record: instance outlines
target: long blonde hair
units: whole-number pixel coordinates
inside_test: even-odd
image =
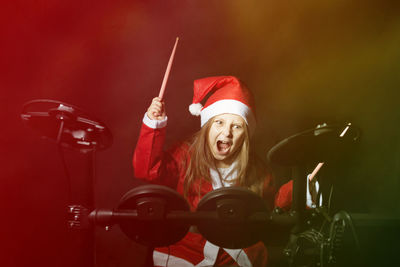
[[[201,186],[201,182],[204,181],[211,182],[210,169],[217,169],[215,161],[207,142],[208,134],[214,119],[210,119],[188,142],[189,148],[189,159],[187,163],[184,184],[184,196],[186,197],[190,194],[196,193],[200,194],[200,188],[192,188],[195,182],[199,181],[199,187]],[[260,195],[262,194],[264,180],[266,173],[266,168],[254,155],[250,145],[250,140],[247,126],[245,123],[245,136],[242,145],[234,155],[236,163],[234,171],[238,174],[235,180],[237,186],[245,187]]]

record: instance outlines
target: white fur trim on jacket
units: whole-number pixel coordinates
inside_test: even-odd
[[[143,119],[143,123],[150,128],[155,129],[159,129],[165,127],[167,124],[167,115],[164,120],[154,120],[150,119],[147,115],[147,113],[146,112]]]

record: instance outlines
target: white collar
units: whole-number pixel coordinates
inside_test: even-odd
[[[218,168],[217,170],[213,169],[210,169],[210,175],[212,179],[212,183],[213,189],[217,189],[223,187],[228,187],[234,185],[234,179],[236,179],[237,175],[237,171],[231,171],[236,167],[237,163],[235,162],[226,168]]]

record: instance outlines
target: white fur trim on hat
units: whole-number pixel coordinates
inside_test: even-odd
[[[203,107],[201,103],[194,103],[190,105],[189,106],[189,110],[191,114],[195,116],[199,116],[201,114],[201,110]]]
[[[220,114],[229,113],[238,115],[242,117],[245,121],[249,128],[250,136],[254,132],[256,124],[255,116],[249,107],[243,103],[239,101],[231,99],[225,99],[216,102],[208,106],[201,111],[201,127],[209,120],[213,117]]]

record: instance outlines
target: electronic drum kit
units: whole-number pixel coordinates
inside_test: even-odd
[[[323,206],[312,208],[306,208],[306,181],[307,173],[303,166],[309,162],[328,162],[354,144],[359,139],[360,131],[350,123],[338,125],[323,125],[294,135],[280,142],[269,151],[267,158],[270,163],[294,167],[298,173],[293,178],[293,201],[291,211],[285,212],[276,209],[272,211],[268,210],[262,198],[247,189],[235,187],[217,189],[206,194],[200,201],[196,210],[191,212],[187,202],[180,194],[168,187],[157,185],[143,185],[132,189],[123,196],[115,209],[94,208],[92,202],[87,205],[72,205],[68,206],[69,216],[68,224],[71,229],[86,229],[96,225],[108,228],[117,223],[124,234],[134,241],[149,247],[168,246],[182,239],[193,225],[208,240],[217,246],[234,249],[251,246],[283,225],[288,229],[289,240],[285,241],[285,246],[281,254],[286,257],[288,266],[340,266],[337,252],[345,235],[350,236],[354,244],[358,243],[352,220],[348,213],[344,212],[333,215],[328,214]],[[61,148],[71,149],[80,153],[89,154],[108,148],[112,143],[112,134],[105,124],[75,106],[54,100],[39,99],[28,102],[24,105],[21,117],[24,123],[41,136],[53,141]],[[316,217],[328,224],[328,230],[324,232],[318,231],[314,224]]]

